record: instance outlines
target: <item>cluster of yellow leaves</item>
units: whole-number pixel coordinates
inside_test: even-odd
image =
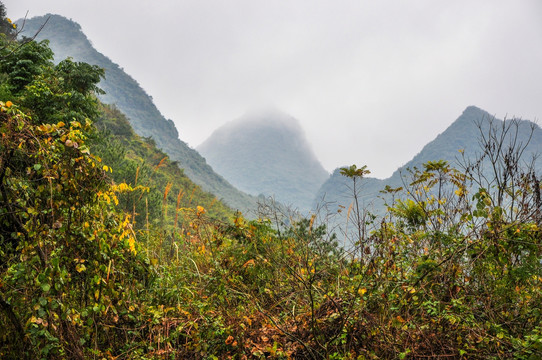
[[[16,29],[17,27],[17,25],[13,23],[11,19],[10,18],[6,18],[6,20],[10,25],[11,23],[12,28]]]
[[[245,227],[246,223],[246,222],[242,216],[240,215],[238,216],[236,216],[233,220],[234,224],[236,227],[241,229]]]
[[[149,192],[151,188],[147,187],[138,185],[139,186],[134,187],[129,184],[123,182],[123,183],[111,185],[111,189],[113,192],[120,193],[125,193],[132,192],[138,190]],[[104,166],[104,171],[106,171],[110,169],[110,167]]]
[[[114,192],[115,191],[108,191],[104,192],[100,191],[97,194],[98,198],[102,199],[103,200],[109,204],[112,202],[116,205],[118,205],[119,202],[117,197]]]
[[[119,229],[121,233],[119,239],[122,240],[126,238],[129,246],[130,251],[135,255],[137,251],[135,247],[135,240],[136,236],[134,231],[130,222],[130,216],[126,214],[125,220],[119,225]]]
[[[86,270],[86,266],[84,265],[85,259],[80,259],[76,258],[75,260],[74,258],[74,262],[76,262],[76,271],[80,273],[85,271]]]

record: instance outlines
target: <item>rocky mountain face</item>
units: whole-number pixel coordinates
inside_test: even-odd
[[[80,25],[60,15],[48,15],[27,19],[24,28],[23,36],[33,36],[49,16],[47,24],[39,34],[35,40],[49,40],[51,49],[55,52],[55,63],[69,57],[76,61],[81,61],[104,68],[106,72],[106,78],[98,85],[107,93],[99,98],[106,104],[113,104],[127,116],[132,126],[137,134],[144,137],[152,137],[156,144],[174,160],[179,162],[186,175],[205,190],[214,194],[232,208],[247,211],[256,207],[256,199],[238,190],[215,172],[198,152],[179,139],[179,134],[173,122],[165,118],[156,107],[151,98],[132,77],[125,73],[121,67],[96,50],[81,29]]]
[[[231,183],[241,190],[253,195],[274,196],[276,200],[294,208],[304,211],[309,209],[317,191],[329,175],[317,159],[306,138],[297,119],[274,109],[267,109],[248,113],[244,116],[228,123],[218,129],[208,138],[197,149],[214,169]]]

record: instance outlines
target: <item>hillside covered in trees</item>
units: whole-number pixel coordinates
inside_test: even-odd
[[[343,241],[326,228],[326,213],[303,218],[268,209],[267,216],[250,222],[192,184],[173,161],[155,148],[153,140],[137,137],[124,115],[116,108],[101,104],[97,98],[104,69],[71,59],[55,63],[47,41],[13,41],[15,30],[0,3],[0,198],[0,358],[5,359],[291,359],[421,359],[425,358],[474,359],[539,359],[542,355],[542,220],[541,179],[535,163],[523,163],[520,158],[528,143],[509,142],[504,134],[514,131],[514,122],[490,129],[479,154],[473,156],[464,170],[438,158],[426,162],[404,180],[410,190],[392,203],[381,217],[365,217],[356,191],[369,174],[365,167],[351,166],[338,170],[352,189],[353,205],[344,210],[355,222],[357,235],[348,251],[337,244]],[[488,177],[484,163],[498,170]]]

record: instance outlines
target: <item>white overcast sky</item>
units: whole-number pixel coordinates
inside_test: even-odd
[[[10,17],[17,20],[28,11],[29,17],[53,13],[70,18],[78,23],[97,49],[125,69],[153,98],[160,111],[175,122],[182,139],[194,148],[205,140],[214,129],[253,108],[270,104],[299,119],[319,159],[327,170],[349,164],[368,165],[374,176],[384,178],[410,159],[455,120],[468,105],[475,105],[501,118],[508,115],[533,120],[542,118],[542,1],[538,0],[407,0],[279,0],[190,0],[3,0]]]

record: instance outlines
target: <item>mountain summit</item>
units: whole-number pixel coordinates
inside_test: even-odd
[[[316,192],[329,175],[319,162],[306,138],[298,120],[276,109],[263,109],[251,111],[239,118],[224,125],[213,132],[211,136],[196,148],[206,159],[213,168],[235,186],[249,194],[258,195],[274,196],[279,202],[296,207],[300,210],[309,210]]]

